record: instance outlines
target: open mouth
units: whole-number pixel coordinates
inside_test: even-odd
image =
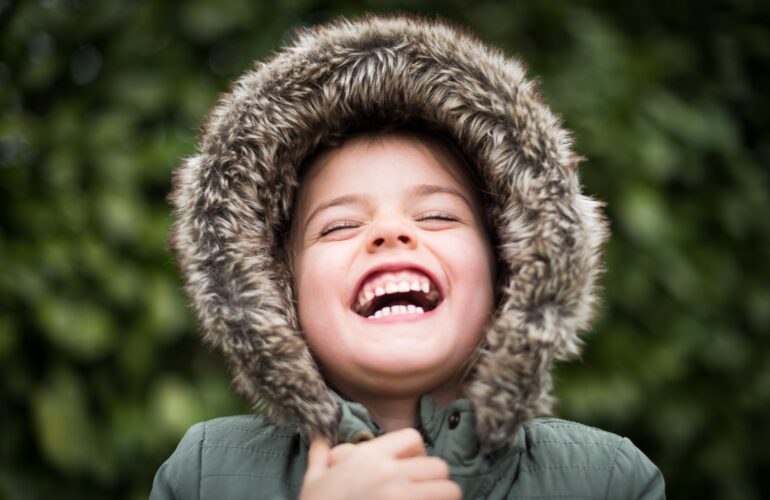
[[[394,272],[386,271],[372,273],[361,285],[352,308],[355,313],[366,318],[378,318],[395,315],[416,314],[423,314],[436,308],[442,300],[441,294],[438,288],[426,274],[415,269]]]

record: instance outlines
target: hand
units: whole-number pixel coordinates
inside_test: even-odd
[[[344,444],[331,449],[326,441],[321,438],[313,438],[308,454],[308,465],[299,500],[356,500],[360,499],[387,500],[394,499],[459,500],[463,497],[460,487],[449,479],[449,468],[441,458],[427,457],[420,433],[413,429],[402,429],[357,445]]]

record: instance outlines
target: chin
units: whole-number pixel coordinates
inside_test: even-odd
[[[411,353],[390,356],[383,360],[383,353],[379,353],[377,360],[365,359],[357,359],[359,363],[350,373],[344,376],[346,380],[355,380],[380,392],[412,394],[420,395],[430,391],[444,384],[449,380],[454,379],[459,370],[445,370],[449,366],[463,366],[462,360],[438,359],[427,360],[416,351]]]

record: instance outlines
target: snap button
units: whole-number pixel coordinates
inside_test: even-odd
[[[374,439],[374,435],[369,432],[365,431],[359,431],[351,438],[349,442],[353,444],[357,444]]]
[[[448,420],[449,428],[453,430],[454,429],[459,425],[460,420],[460,416],[459,412],[454,412],[449,416]]]

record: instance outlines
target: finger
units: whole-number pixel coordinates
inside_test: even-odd
[[[396,462],[401,474],[413,481],[444,480],[449,479],[450,473],[448,464],[442,459],[435,457],[418,457],[400,460]]]
[[[332,466],[341,462],[347,459],[356,448],[356,445],[349,443],[345,443],[337,446],[331,449],[329,460],[329,466]]]
[[[412,483],[409,487],[408,498],[416,500],[461,500],[463,495],[462,490],[458,484],[450,480],[440,480],[438,481],[428,481]]]
[[[412,428],[408,428],[388,433],[373,440],[366,442],[358,446],[365,446],[374,450],[396,458],[405,458],[419,456],[425,456],[426,453],[422,437],[419,432]]]
[[[309,482],[314,480],[320,476],[328,468],[330,449],[329,445],[325,439],[321,437],[314,437],[311,442],[308,452],[308,464],[305,476],[305,482]]]

